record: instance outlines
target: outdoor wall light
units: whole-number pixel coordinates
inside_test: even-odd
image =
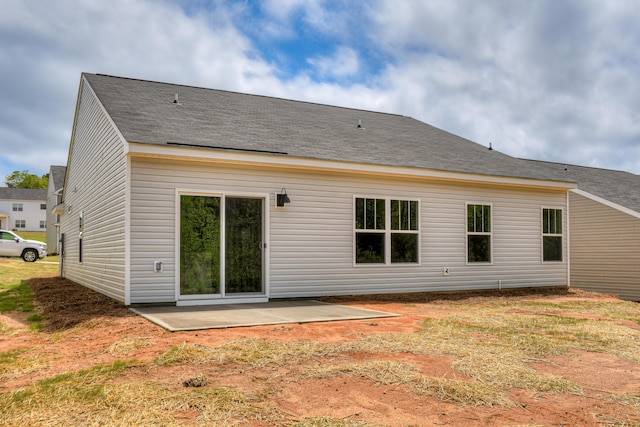
[[[290,200],[286,192],[286,188],[282,188],[281,192],[282,193],[276,194],[276,207],[284,207],[286,203],[290,203]]]

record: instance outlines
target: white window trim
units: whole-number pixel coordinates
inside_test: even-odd
[[[420,266],[421,264],[421,199],[413,197],[387,196],[361,195],[354,195],[352,203],[352,265],[357,268],[376,267],[409,267]],[[380,199],[385,200],[385,229],[356,229],[356,199]],[[385,253],[384,254],[385,263],[356,263],[356,233],[363,233],[384,234]],[[418,220],[417,222],[418,230],[391,230],[391,200],[408,201],[415,201],[418,205]],[[417,262],[395,263],[391,263],[391,235],[395,233],[401,234],[417,234],[418,238],[417,245]]]
[[[544,264],[566,264],[567,253],[566,236],[565,232],[567,225],[565,222],[565,211],[563,207],[555,206],[542,206],[540,210],[540,262]],[[559,261],[554,260],[544,261],[544,237],[562,237],[562,259]],[[544,223],[544,210],[560,210],[562,217],[562,233],[545,233],[543,225]]]
[[[494,209],[492,203],[482,202],[465,202],[464,218],[465,240],[465,263],[469,266],[486,266],[494,264],[494,245],[493,240],[494,226],[493,222],[494,218]],[[476,205],[489,206],[490,210],[490,232],[468,232],[468,205]],[[483,261],[481,262],[470,262],[468,258],[469,249],[468,246],[468,237],[471,235],[488,235],[489,237],[490,253],[489,251],[490,261],[488,262]]]

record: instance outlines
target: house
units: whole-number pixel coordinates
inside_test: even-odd
[[[20,231],[45,231],[46,227],[46,190],[3,187],[0,187],[0,229],[4,229]]]
[[[640,301],[640,176],[628,172],[546,162],[529,161],[533,166],[542,169],[546,175],[555,179],[565,179],[577,182],[577,188],[570,191],[569,200],[570,244],[570,276],[571,286],[587,290],[615,294],[621,298]]]
[[[575,182],[566,178],[549,178],[537,165],[512,157],[405,116],[194,87],[94,74],[82,74],[66,170],[60,225],[63,243],[63,276],[130,305],[143,303],[202,304],[266,301],[271,298],[569,285],[567,203]]]
[[[47,206],[49,206],[46,216],[46,241],[49,255],[59,254],[60,249],[60,216],[61,212],[54,210],[62,201],[62,193],[66,168],[65,166],[52,166],[50,168],[47,195]]]

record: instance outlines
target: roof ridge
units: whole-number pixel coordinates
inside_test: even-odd
[[[400,114],[384,112],[352,107],[339,106],[317,102],[299,100],[274,96],[249,93],[225,89],[218,89],[192,85],[166,82],[153,80],[118,76],[99,73],[91,73],[83,72],[84,75],[92,75],[140,82],[161,84],[173,86],[221,92],[232,94],[277,100],[319,106],[371,113],[408,118],[413,118],[413,117]]]

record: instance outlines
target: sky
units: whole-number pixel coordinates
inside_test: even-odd
[[[376,111],[406,115],[516,157],[622,170],[640,174],[640,24],[640,2],[631,0],[247,0],[0,0],[0,186],[11,172],[20,169],[39,175],[48,173],[50,165],[66,165],[81,72],[96,73],[227,90]]]

